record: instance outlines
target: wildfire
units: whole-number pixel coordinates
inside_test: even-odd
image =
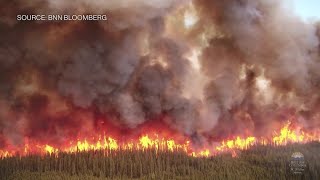
[[[233,157],[237,156],[236,150],[245,150],[256,145],[264,145],[271,144],[277,146],[285,145],[289,143],[305,143],[313,141],[320,141],[320,135],[305,132],[300,128],[292,128],[291,122],[289,122],[283,126],[279,132],[274,134],[272,138],[267,138],[263,137],[259,138],[251,136],[244,138],[238,136],[234,138],[228,139],[214,145],[205,145],[204,147],[195,149],[188,138],[185,138],[183,142],[178,141],[173,138],[164,138],[157,134],[152,133],[143,135],[138,138],[138,140],[130,140],[126,142],[121,142],[115,138],[104,135],[105,136],[99,136],[97,140],[79,139],[75,141],[70,141],[70,143],[63,147],[57,147],[47,144],[42,145],[26,140],[27,143],[23,146],[23,151],[19,151],[19,149],[5,150],[0,150],[0,158],[11,157],[17,155],[22,155],[22,156],[35,153],[42,154],[57,154],[60,152],[73,153],[87,151],[94,151],[98,150],[107,151],[118,151],[123,150],[134,151],[136,150],[143,151],[151,149],[162,152],[183,152],[194,157],[206,157],[213,156],[220,153],[227,152],[231,153]]]
[[[216,150],[219,151],[225,151],[227,149],[238,149],[243,150],[248,148],[256,143],[256,138],[254,137],[250,137],[243,139],[238,136],[236,139],[224,141],[222,141],[221,146],[216,147]]]
[[[288,122],[281,130],[279,135],[273,137],[273,140],[274,144],[279,145],[284,145],[291,142],[311,142],[309,141],[319,140],[319,137],[317,140],[317,136],[314,136],[316,135],[306,133],[299,128],[296,129],[298,130],[294,130],[290,129],[291,122]]]

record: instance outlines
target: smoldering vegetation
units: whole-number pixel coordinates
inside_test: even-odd
[[[305,131],[319,131],[319,120],[320,48],[319,44],[320,34],[320,23],[304,21],[295,14],[287,1],[267,0],[188,0],[178,1],[174,0],[99,1],[80,0],[73,4],[65,1],[37,0],[26,1],[15,0],[8,2],[0,1],[0,147],[11,145],[21,145],[25,137],[42,141],[60,142],[79,133],[96,132],[98,124],[110,122],[120,128],[125,127],[134,130],[151,119],[158,119],[166,123],[173,129],[190,136],[196,135],[200,138],[221,138],[236,134],[253,134],[258,136],[268,134],[285,122],[291,120],[300,124]],[[108,14],[108,21],[91,22],[75,21],[60,22],[38,21],[16,21],[16,14],[91,14]],[[193,15],[193,20],[186,17],[189,12]],[[190,25],[186,26],[186,20]]]

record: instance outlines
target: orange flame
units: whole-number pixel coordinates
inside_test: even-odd
[[[32,153],[45,154],[57,154],[60,152],[73,153],[85,151],[100,150],[109,151],[132,150],[138,150],[143,151],[151,149],[158,151],[183,152],[194,157],[209,157],[224,152],[230,152],[233,158],[237,156],[236,150],[245,150],[256,145],[264,145],[271,144],[276,146],[285,145],[289,143],[305,143],[313,141],[320,141],[320,137],[319,134],[306,133],[300,128],[291,128],[291,122],[289,122],[277,133],[275,133],[273,137],[269,140],[265,137],[259,138],[251,136],[244,138],[238,136],[233,139],[228,139],[214,145],[207,145],[196,151],[191,144],[189,139],[185,138],[182,142],[178,141],[173,138],[162,138],[157,134],[146,134],[139,137],[138,140],[132,140],[122,143],[121,143],[115,138],[108,136],[99,137],[97,140],[89,141],[86,139],[74,141],[70,141],[70,143],[64,147],[60,148],[47,144],[42,145],[33,142],[29,142],[27,138],[22,153],[18,150],[0,150],[0,158],[15,156],[17,152],[20,155],[27,155]]]

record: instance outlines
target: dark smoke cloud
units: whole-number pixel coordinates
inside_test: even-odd
[[[269,0],[199,0],[189,1],[161,0],[111,1],[93,1],[81,0],[71,3],[65,1],[35,0],[26,2],[18,0],[0,3],[0,140],[2,146],[7,143],[20,144],[24,137],[39,139],[50,136],[50,141],[61,142],[67,136],[75,136],[80,132],[87,134],[96,129],[96,116],[102,116],[121,127],[136,128],[150,119],[160,117],[173,128],[188,135],[219,137],[250,132],[256,134],[269,131],[294,115],[307,129],[319,128],[319,100],[320,68],[319,24],[303,21],[292,12],[285,1]],[[108,15],[108,22],[19,22],[15,19],[17,14],[53,14],[55,13],[82,14],[91,13],[104,13]],[[196,12],[197,20],[190,28],[185,27],[183,14],[191,9]],[[191,57],[189,52],[198,52],[198,57]],[[198,69],[193,63],[198,60]]]

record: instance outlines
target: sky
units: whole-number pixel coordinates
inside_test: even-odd
[[[304,19],[311,19],[309,18],[316,19],[320,19],[320,0],[293,0],[294,5],[295,9],[295,12]]]

